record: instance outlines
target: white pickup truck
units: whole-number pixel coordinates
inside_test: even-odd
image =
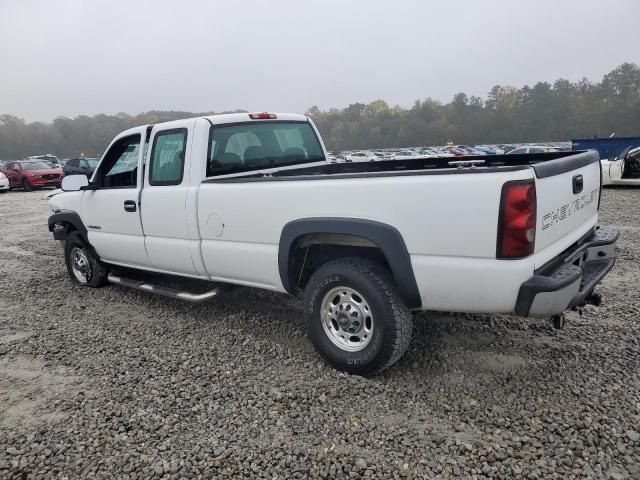
[[[219,284],[236,284],[295,294],[303,292],[308,335],[319,353],[334,367],[356,374],[374,374],[393,364],[406,351],[412,332],[412,312],[423,310],[500,313],[560,319],[566,309],[598,300],[592,290],[614,265],[615,229],[597,226],[602,171],[595,151],[455,158],[426,158],[345,164],[326,163],[327,153],[313,121],[299,114],[241,113],[188,119],[130,129],[117,136],[106,151],[90,181],[84,176],[66,176],[61,193],[50,197],[49,229],[57,240],[65,240],[65,259],[72,280],[94,288],[109,282],[195,302],[209,300],[219,292]],[[200,294],[124,277],[117,266],[211,281],[211,290]]]

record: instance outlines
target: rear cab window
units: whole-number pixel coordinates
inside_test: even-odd
[[[210,126],[209,145],[207,163],[207,177],[284,166],[316,162],[325,160],[324,153],[314,130],[308,122],[302,121],[260,121]]]

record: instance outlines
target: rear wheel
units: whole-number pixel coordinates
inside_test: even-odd
[[[75,282],[81,285],[92,287],[99,287],[107,284],[107,278],[108,270],[104,264],[97,259],[92,250],[84,241],[78,233],[71,233],[68,237],[65,244],[65,260],[69,277]]]
[[[30,192],[34,190],[34,188],[30,182],[26,179],[23,179],[22,184],[25,191]]]
[[[394,285],[390,272],[381,265],[370,260],[358,258],[346,258],[327,263],[314,273],[305,288],[305,315],[309,337],[319,354],[333,367],[353,374],[370,375],[378,373],[395,363],[405,352],[410,342],[412,331],[412,317]]]

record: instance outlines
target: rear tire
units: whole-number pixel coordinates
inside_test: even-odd
[[[87,286],[95,288],[103,286],[107,283],[108,268],[101,262],[97,258],[90,247],[86,243],[80,234],[74,232],[69,235],[65,243],[65,261],[69,277],[76,283],[83,286]]]
[[[399,294],[389,271],[378,263],[363,258],[346,258],[330,262],[319,268],[312,276],[305,289],[305,316],[309,338],[320,355],[336,369],[359,375],[374,375],[391,366],[404,354],[410,342],[413,325],[411,313]]]

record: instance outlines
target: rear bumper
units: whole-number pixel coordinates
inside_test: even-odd
[[[535,272],[534,276],[521,285],[516,304],[515,312],[520,316],[546,317],[559,314],[569,308],[580,305],[612,268],[615,262],[614,253],[615,244],[619,235],[618,230],[612,227],[596,227],[596,229],[571,248]]]

